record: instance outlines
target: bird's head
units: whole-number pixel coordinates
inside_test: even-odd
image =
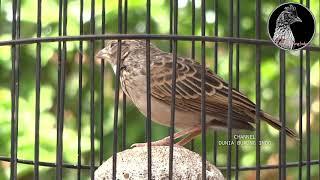
[[[286,25],[290,25],[296,22],[302,22],[302,21],[298,16],[296,8],[292,5],[288,5],[290,6],[286,6],[277,19],[277,26]]]
[[[121,60],[124,60],[129,54],[129,53],[137,51],[135,50],[140,50],[145,49],[145,41],[141,40],[121,40],[120,42],[117,40],[106,40],[105,43],[105,48],[104,48],[97,53],[96,56],[97,58],[104,59],[109,62],[113,66],[117,64],[117,60],[119,47],[118,45],[121,44],[121,54]]]

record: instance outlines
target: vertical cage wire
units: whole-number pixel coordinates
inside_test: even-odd
[[[79,43],[79,53],[78,51],[79,64],[78,71],[79,69],[78,78],[78,89],[79,87],[78,98],[77,117],[77,180],[80,180],[81,176],[81,167],[82,163],[81,158],[82,151],[81,147],[82,123],[82,99],[83,91],[82,87],[83,81],[82,81],[83,61],[83,41],[80,40]],[[79,24],[80,35],[83,35],[83,12],[84,4],[83,0],[80,0],[80,15],[79,13],[80,20],[79,18],[80,26]]]
[[[298,170],[299,174],[298,173],[299,180],[303,179],[302,178],[303,157],[303,134],[302,129],[303,123],[302,125],[303,119],[302,120],[303,116],[303,91],[304,77],[303,70],[304,72],[303,61],[303,50],[300,50],[299,59],[300,60],[299,63],[299,140],[300,138],[299,145],[299,165],[298,163],[299,171]]]
[[[40,90],[41,70],[41,43],[38,42],[36,46],[36,71],[35,75],[36,83],[35,112],[35,134],[34,153],[34,180],[38,180],[39,178],[39,134],[40,114]],[[41,19],[41,10],[42,0],[38,0],[37,3],[37,37],[40,38],[41,36],[41,28],[42,24]]]
[[[56,125],[57,123],[57,128],[56,151],[56,164],[57,162],[56,171],[56,179],[62,179],[62,161],[61,157],[62,153],[61,144],[60,140],[61,141],[60,137],[62,137],[62,133],[60,127],[60,108],[61,110],[60,104],[61,88],[60,90],[61,82],[60,84],[61,78],[61,41],[58,41],[58,57],[57,78],[57,90],[58,88],[57,97],[58,97],[57,100],[58,107],[57,108],[57,118]],[[62,36],[62,0],[59,0],[59,10],[58,14],[59,18],[58,23],[58,35],[61,36]]]
[[[311,165],[311,143],[310,118],[310,79],[310,51],[308,50],[306,50],[306,115],[307,113],[306,122],[306,126],[307,144],[307,155],[306,159],[307,169],[307,179],[310,179],[311,175],[311,169],[310,171]],[[310,9],[310,1],[308,0],[306,0],[306,7]]]
[[[104,122],[104,82],[105,64],[105,60],[103,59],[101,59],[100,74],[100,132],[99,137],[100,135],[100,146],[99,153],[100,153],[99,157],[99,161],[100,165],[103,163],[104,157],[104,130],[103,126]],[[105,34],[106,30],[105,16],[106,12],[105,7],[105,0],[102,0],[102,10],[101,15],[102,13],[101,30],[101,34]],[[102,47],[103,49],[105,45],[105,41],[103,39],[101,43],[102,45],[101,49]]]
[[[173,33],[173,12],[174,14],[173,9],[173,4],[174,6],[173,1],[175,0],[170,0],[169,3],[170,3],[169,6],[170,10],[169,8],[170,17],[169,22],[170,22],[169,29],[169,34],[172,35]],[[172,47],[173,49],[172,39],[170,39],[169,48],[169,52],[172,53]],[[169,129],[169,134],[170,132],[170,127]]]
[[[82,164],[81,155],[82,102],[83,44],[81,37],[84,33],[83,11],[85,2],[80,1],[80,12],[79,63],[79,89],[77,111],[77,147],[77,165],[63,163],[63,136],[66,79],[67,45],[67,39],[59,38],[51,40],[58,43],[58,69],[57,122],[56,163],[43,162],[39,161],[40,147],[40,114],[41,62],[42,37],[42,0],[37,0],[37,12],[36,37],[41,40],[26,42],[36,45],[35,72],[35,111],[34,160],[18,159],[18,116],[20,79],[19,81],[20,63],[20,42],[14,42],[10,43],[12,55],[11,120],[11,147],[10,158],[0,157],[1,161],[10,161],[10,179],[17,179],[17,164],[20,163],[33,165],[34,179],[39,179],[39,167],[44,166],[56,168],[56,179],[62,179],[64,168],[72,168],[77,170],[77,179],[81,178],[81,169],[88,169],[90,173],[90,179],[94,179],[95,161],[95,154],[94,139],[95,135],[94,74],[94,58],[95,40],[101,40],[104,48],[104,38],[91,37],[87,39],[90,47],[89,55],[90,87],[90,158],[89,165]],[[261,171],[265,169],[279,169],[279,179],[287,179],[287,168],[292,167],[298,168],[298,178],[303,180],[303,168],[306,167],[306,178],[311,179],[311,165],[320,165],[319,160],[311,160],[311,110],[311,89],[310,78],[311,54],[312,48],[300,50],[299,73],[299,156],[297,162],[287,162],[286,153],[286,137],[285,133],[286,117],[286,51],[280,50],[279,59],[280,63],[279,100],[279,117],[282,125],[279,135],[279,165],[261,165],[261,150],[259,144],[261,132],[260,125],[261,86],[261,33],[261,0],[256,0],[256,7],[255,27],[256,33],[255,38],[252,43],[256,48],[255,54],[256,66],[255,82],[256,104],[256,166],[243,167],[239,166],[239,160],[240,148],[236,145],[234,161],[232,161],[232,147],[228,146],[226,166],[217,166],[225,170],[227,179],[231,179],[234,175],[238,180],[240,171],[256,170],[256,179],[260,179]],[[240,0],[236,1],[236,24],[234,24],[233,9],[234,1],[230,0],[229,32],[230,40],[227,40],[229,51],[229,69],[228,74],[229,80],[228,103],[228,141],[232,140],[232,98],[233,76],[233,44],[236,43],[235,63],[236,67],[235,80],[235,89],[239,90],[240,71],[239,73],[240,44],[236,41],[240,36]],[[207,39],[195,39],[195,19],[196,13],[195,0],[192,0],[191,5],[192,9],[191,30],[192,37],[186,40],[191,41],[191,57],[195,59],[195,41],[201,41],[201,50],[202,80],[201,84],[202,92],[201,105],[202,178],[206,178],[206,146],[205,107],[204,74],[205,62],[205,46]],[[143,37],[146,41],[147,97],[146,139],[148,147],[148,179],[152,179],[151,168],[151,116],[150,75],[150,41],[152,40],[150,28],[151,22],[151,0],[146,0],[146,36]],[[173,70],[170,139],[169,170],[170,179],[173,179],[173,151],[175,120],[175,100],[177,48],[179,38],[165,36],[170,42],[170,49],[173,53]],[[116,179],[116,154],[118,150],[118,117],[120,68],[117,68],[116,74],[113,146],[113,179]],[[20,40],[20,18],[21,4],[20,0],[14,0],[12,4],[12,40]],[[67,37],[67,13],[68,9],[66,0],[59,0],[59,36]],[[124,17],[122,21],[122,0],[118,0],[118,34],[127,33],[128,0],[124,0]],[[178,36],[178,1],[170,0],[170,34]],[[100,113],[99,121],[102,126],[104,117],[104,85],[105,61],[102,59],[100,71],[99,87],[101,99],[99,101]],[[122,110],[123,118],[121,149],[126,149],[126,98],[124,93]],[[304,153],[302,137],[303,113],[303,107],[304,97],[306,102],[306,149]],[[104,161],[104,138],[103,125],[99,130],[100,145],[99,152],[99,165]],[[206,2],[201,0],[201,36],[206,36],[205,6]],[[95,34],[95,1],[91,1],[90,33]],[[214,40],[214,72],[218,74],[218,41]],[[214,34],[218,38],[218,0],[214,0],[215,13]],[[217,165],[217,132],[213,134],[213,163]],[[102,34],[106,33],[105,23],[106,1],[102,0]],[[121,38],[118,38],[118,64],[121,57]],[[306,0],[306,6],[310,9],[310,1]],[[236,31],[235,38],[233,34],[234,26]],[[306,160],[302,159],[306,152]],[[306,63],[304,64],[304,50]],[[190,149],[194,149],[193,142]],[[122,23],[125,27],[122,32]],[[235,167],[231,164],[235,161]]]
[[[307,144],[307,157],[306,161],[307,169],[307,179],[310,179],[311,174],[310,170],[311,162],[311,145],[310,128],[310,51],[306,50],[306,115],[307,113],[306,122],[306,126]]]
[[[122,120],[123,118],[122,127],[122,150],[125,150],[127,147],[127,110],[126,112],[127,105],[126,95],[123,91],[122,96],[123,94],[122,115]],[[124,34],[127,34],[128,16],[128,0],[124,0]]]
[[[94,92],[95,88],[94,86],[95,76],[94,71],[95,73],[95,57],[94,53],[95,45],[93,40],[92,39],[89,43],[90,49],[90,55],[89,53],[90,59],[89,67],[90,69],[90,175],[91,179],[94,179],[95,161],[95,148],[94,144],[95,130],[95,115]],[[91,0],[91,9],[90,28],[90,32],[95,35],[95,0]]]
[[[214,36],[217,37],[218,37],[218,23],[219,17],[218,19],[219,13],[219,5],[218,0],[215,0],[214,3],[215,18],[214,31]],[[213,164],[216,165],[217,165],[217,155],[218,145],[217,140],[218,138],[217,133],[214,129],[213,138]],[[214,73],[218,74],[218,42],[214,42]]]
[[[174,141],[175,121],[175,102],[176,90],[175,92],[176,86],[176,72],[177,54],[177,50],[178,46],[177,41],[176,39],[173,40],[172,53],[173,62],[172,65],[172,76],[171,103],[171,112],[170,129],[170,133],[169,131],[170,136],[169,155],[169,180],[173,180],[173,151]],[[170,30],[173,29],[173,34],[176,35],[178,34],[178,1],[174,1],[170,6],[170,12],[173,12],[173,28],[170,28]],[[172,24],[169,25],[172,26]]]
[[[260,120],[261,98],[261,47],[258,45],[256,45],[256,58],[255,56],[256,64],[256,107],[255,111],[256,111],[255,115],[256,119],[256,138],[255,136],[256,144],[256,179],[259,180],[260,178],[260,156],[261,150],[259,142],[260,142],[260,133],[261,129]],[[255,26],[256,31],[255,38],[260,40],[261,36],[261,28],[260,30],[261,24],[261,2],[262,1],[258,0],[256,2],[256,17],[255,21],[256,27]]]
[[[279,167],[280,173],[279,175],[280,179],[285,179],[286,177],[286,143],[285,124],[286,124],[285,117],[286,119],[285,111],[286,113],[285,106],[285,94],[286,96],[285,90],[286,86],[285,85],[286,79],[285,81],[286,74],[285,70],[286,70],[285,56],[285,52],[284,50],[280,50],[280,58],[279,56],[280,62],[280,75],[279,88],[280,96],[279,100],[280,108],[279,107],[280,115],[281,127],[279,139],[279,149],[280,147],[279,154]]]
[[[201,133],[202,153],[202,179],[206,179],[206,103],[205,105],[206,97],[205,83],[206,62],[205,45],[205,41],[201,41]],[[201,36],[205,36],[206,25],[205,27],[206,20],[205,13],[206,4],[205,0],[201,0]]]
[[[10,179],[17,179],[17,158],[18,136],[18,119],[19,97],[19,71],[20,49],[20,45],[13,45],[11,46],[12,60],[12,76],[11,99],[11,103],[12,101],[11,110],[11,151],[10,164]],[[20,37],[20,14],[21,4],[19,0],[14,0],[12,3],[12,10],[13,14],[12,19],[12,40],[21,38]]]
[[[56,160],[57,164],[56,171],[56,178],[60,180],[62,179],[63,167],[62,168],[63,162],[63,135],[64,117],[64,113],[65,91],[65,77],[66,55],[66,43],[67,42],[63,41],[61,46],[61,42],[59,42],[58,47],[59,56],[58,59],[58,90],[59,88],[58,95],[58,108],[57,115],[58,113],[57,126],[57,141]],[[59,35],[62,36],[66,36],[67,34],[66,29],[67,31],[67,1],[65,0],[64,1],[60,0],[59,3]]]
[[[318,155],[318,159],[320,160],[320,138],[319,136],[319,140]],[[318,175],[320,178],[320,163],[319,161],[318,166],[319,170],[317,171],[319,172]],[[320,2],[319,4],[318,11],[320,12]],[[319,47],[320,45],[320,34],[319,36]],[[320,95],[318,98],[318,99],[320,103]],[[320,22],[319,24],[319,31],[320,29]],[[320,122],[318,128],[320,129]],[[319,20],[320,18],[320,13],[319,14]],[[320,74],[319,75],[320,77]]]
[[[151,125],[151,79],[150,60],[150,39],[147,39],[146,42],[146,70],[147,78],[146,76],[147,87],[146,91],[147,101],[147,108],[146,127],[146,133],[147,149],[147,153],[148,157],[147,161],[148,171],[148,179],[151,179],[152,175],[152,169],[151,162],[152,164],[151,149],[151,138],[152,134]],[[150,30],[151,12],[151,1],[149,0],[147,0],[146,5],[147,12],[146,19],[146,34],[150,34]]]
[[[286,169],[285,164],[286,158],[285,129],[285,104],[284,106],[285,98],[285,69],[286,71],[285,54],[286,54],[284,50],[280,49],[279,58],[280,67],[280,72],[279,91],[279,119],[281,124],[281,128],[279,134],[279,179],[285,179],[286,177]],[[280,0],[280,4],[284,2],[284,0]]]
[[[302,130],[303,122],[303,91],[304,77],[303,70],[304,72],[303,61],[303,50],[300,50],[299,59],[299,133],[299,137],[300,141],[299,142],[299,160],[298,169],[299,167],[298,174],[299,180],[303,179],[302,178],[303,157],[303,128]],[[303,4],[303,0],[300,0],[300,4]]]
[[[227,125],[227,138],[228,142],[231,142],[232,138],[232,131],[231,126],[232,128],[232,99],[233,79],[233,42],[229,42],[228,44],[229,52],[229,59],[228,78],[228,106]],[[232,148],[233,147],[229,146],[227,148],[227,168],[226,179],[230,180],[231,178],[231,169],[232,163],[231,165],[232,159]],[[233,14],[234,9],[233,5],[234,1],[233,0],[229,0],[229,8],[230,12],[229,19],[229,37],[233,37],[233,20],[234,12]]]
[[[192,16],[191,19],[191,35],[195,35],[195,0],[192,0],[191,5]],[[191,42],[191,58],[194,59],[195,59],[195,42],[193,39]],[[193,151],[194,149],[194,140],[192,140],[190,144],[190,150]]]
[[[114,118],[114,123],[113,132],[114,130],[113,137],[113,161],[112,176],[113,180],[116,180],[116,176],[117,158],[117,153],[118,147],[117,149],[118,143],[118,116],[119,98],[120,78],[120,70],[121,50],[121,41],[122,40],[118,39],[117,54],[117,58],[115,84],[115,91]],[[122,34],[122,0],[118,0],[118,33],[121,34]]]
[[[240,50],[239,43],[237,43],[235,49],[236,47],[236,83],[235,88],[238,92],[239,90],[240,82],[239,84],[240,78],[240,67],[239,69],[240,63]],[[235,179],[238,180],[239,178],[239,151],[240,151],[238,143],[237,144],[238,140],[236,138],[235,140]],[[237,4],[236,11],[237,15],[236,16],[236,31],[235,29],[236,37],[239,38],[240,36],[240,1],[238,0],[236,0],[236,6]]]

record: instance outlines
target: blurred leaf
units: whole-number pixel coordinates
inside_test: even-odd
[[[255,153],[246,153],[241,159],[241,164],[244,166],[252,166],[255,162],[256,161],[255,158]]]
[[[320,74],[319,67],[320,65],[319,60],[317,61],[312,65],[310,73],[310,81],[311,85],[315,86],[319,88],[319,84],[320,82],[319,78]]]

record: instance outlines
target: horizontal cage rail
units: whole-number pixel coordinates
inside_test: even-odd
[[[54,42],[77,41],[81,41],[100,40],[117,39],[121,40],[126,39],[140,39],[161,40],[170,40],[193,41],[200,41],[213,42],[236,43],[258,45],[274,46],[271,40],[254,39],[250,38],[228,37],[220,37],[206,36],[184,35],[170,35],[148,34],[124,34],[110,35],[104,34],[106,35],[86,35],[70,36],[48,37],[17,39],[0,41],[0,46],[31,44],[41,42]],[[316,51],[320,51],[320,46],[306,46],[304,50]]]

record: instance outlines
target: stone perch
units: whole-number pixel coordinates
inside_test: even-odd
[[[147,147],[135,147],[135,148],[126,150],[117,154],[117,172],[116,174],[117,180],[138,180],[147,179],[148,175],[147,170]],[[201,180],[202,163],[201,156],[196,153],[189,150],[183,147],[174,147],[173,159],[173,179],[178,180]],[[169,179],[169,146],[152,146],[152,180],[165,180]],[[95,172],[95,180],[107,180],[112,179],[112,156],[107,161],[102,164]],[[207,161],[206,174],[206,180],[224,180],[222,173],[214,166]]]

